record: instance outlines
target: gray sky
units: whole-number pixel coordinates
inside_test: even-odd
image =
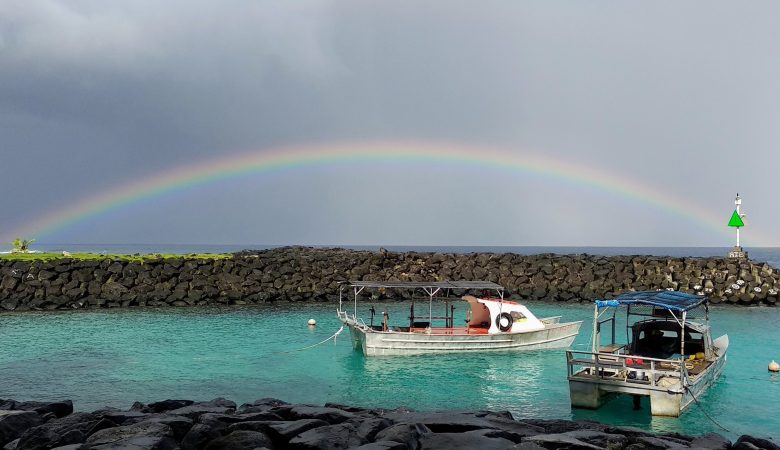
[[[731,246],[725,225],[738,190],[748,214],[745,245],[780,245],[776,182],[780,158],[780,40],[777,35],[780,2],[491,1],[276,1],[2,0],[0,10],[0,240],[7,241],[37,219],[96,194],[178,167],[251,150],[264,151],[291,145],[330,146],[353,142],[413,142],[452,143],[479,149],[500,148],[523,155],[529,152],[618,174],[724,218],[722,233],[654,206],[587,186],[527,174],[439,164],[326,165],[226,180],[143,201],[60,228],[38,240],[64,243],[345,244],[388,245],[528,245]]]

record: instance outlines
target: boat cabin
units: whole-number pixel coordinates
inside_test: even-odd
[[[479,298],[469,295],[461,297],[469,303],[470,308],[467,320],[469,330],[475,333],[494,334],[510,332],[536,331],[544,328],[544,324],[529,311],[527,307],[516,302],[491,298]]]
[[[705,359],[712,357],[712,343],[708,327],[704,325],[690,322],[685,324],[684,330],[675,320],[648,320],[635,323],[631,327],[631,336],[627,352],[634,355],[662,359],[679,359],[680,355],[695,355],[701,353],[705,355]]]

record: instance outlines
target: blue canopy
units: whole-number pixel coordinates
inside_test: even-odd
[[[641,291],[637,292],[627,292],[620,295],[612,300],[597,300],[596,304],[598,308],[611,307],[615,307],[623,305],[641,304],[655,306],[674,311],[688,311],[697,307],[707,302],[707,297],[700,295],[696,295],[674,291]]]

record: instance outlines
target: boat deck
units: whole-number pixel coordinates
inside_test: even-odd
[[[608,382],[615,383],[644,384],[655,386],[663,379],[679,379],[682,365],[685,369],[685,376],[695,379],[698,375],[706,371],[714,362],[705,360],[665,360],[625,354],[600,352],[596,353],[572,351],[568,351],[569,380],[584,379],[597,379]],[[622,345],[614,349],[620,351]],[[576,370],[574,366],[579,366],[581,370]]]

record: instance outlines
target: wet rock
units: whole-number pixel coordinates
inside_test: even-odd
[[[235,412],[236,403],[220,398],[205,402],[192,403],[190,405],[168,411],[171,414],[185,416],[196,420],[200,415],[208,413],[225,414],[230,414]]]
[[[224,423],[220,426],[216,426],[212,424],[205,424],[195,423],[183,438],[180,445],[181,450],[202,450],[208,442],[222,436],[221,430],[225,428]]]
[[[302,433],[291,439],[289,443],[289,448],[299,450],[334,450],[345,449],[362,445],[367,443],[360,438],[357,430],[354,425],[347,423],[340,423],[342,424],[331,425],[315,428]]]
[[[151,422],[141,422],[136,424],[104,429],[99,431],[87,438],[85,447],[90,450],[95,449],[138,448],[139,450],[143,449],[166,450],[176,448],[176,442],[173,438],[173,430],[168,426],[163,424]]]
[[[407,446],[410,450],[417,450],[419,446],[419,440],[422,436],[432,432],[425,425],[418,423],[399,423],[386,428],[376,434],[375,439],[377,441],[393,441],[400,442]]]
[[[10,442],[19,438],[26,431],[31,428],[40,425],[43,421],[38,413],[30,411],[22,411],[0,410],[0,446],[4,446]]]
[[[119,426],[120,425],[108,419],[102,418],[94,425],[89,429],[85,436],[90,436],[98,431],[105,429]]]
[[[392,425],[394,423],[388,419],[382,418],[370,418],[368,419],[359,419],[350,421],[357,429],[358,437],[362,440],[368,442],[373,441],[377,433]]]
[[[335,408],[319,407],[311,406],[299,405],[284,409],[280,409],[279,413],[291,420],[308,419],[318,419],[323,420],[331,424],[337,424],[355,418],[355,414]]]
[[[738,439],[733,446],[732,449],[737,450],[752,450],[756,449],[767,450],[780,450],[780,446],[773,440],[743,435],[738,438]]]
[[[552,449],[565,448],[571,450],[599,450],[603,447],[596,446],[566,434],[545,434],[526,438],[524,441],[531,442],[548,449]]]
[[[100,421],[99,417],[89,413],[76,412],[67,416],[49,421],[44,424],[31,428],[23,433],[17,446],[17,450],[42,450],[65,445],[80,443],[84,442],[90,430]]]
[[[205,447],[205,450],[252,450],[258,448],[269,448],[273,447],[273,442],[268,436],[261,432],[243,430],[239,430],[233,432],[226,436],[220,437],[213,440]]]
[[[453,433],[462,432],[480,429],[491,429],[504,428],[525,435],[539,434],[544,428],[521,422],[515,422],[510,415],[495,413],[474,413],[448,412],[420,413],[414,412],[404,413],[390,412],[384,416],[397,422],[419,423],[425,425],[431,432],[440,433],[446,432]]]
[[[690,443],[691,448],[699,449],[720,450],[729,450],[731,447],[731,442],[719,434],[712,433],[693,439]]]
[[[131,420],[134,422],[142,421],[149,416],[149,414],[137,411],[129,410],[131,411],[107,411],[103,413],[99,414],[104,418],[109,420],[119,425],[124,425],[126,421]]]
[[[282,406],[289,405],[289,403],[282,400],[277,399],[273,398],[264,398],[256,400],[251,404],[246,404],[242,405],[239,409],[243,409],[246,407],[266,407],[268,409]]]
[[[328,423],[319,419],[304,419],[288,422],[268,422],[267,424],[268,430],[281,438],[282,440],[287,441],[300,434],[313,429],[328,426]],[[234,426],[239,428],[239,423]]]
[[[236,417],[241,421],[280,421],[284,419],[276,414],[269,411],[265,411],[263,412],[248,412],[237,414]]]
[[[522,442],[513,446],[508,448],[507,450],[547,450],[539,444],[529,441],[525,441],[527,442]]]
[[[170,427],[173,432],[173,436],[176,441],[180,442],[193,426],[193,420],[187,417],[174,415],[162,414],[151,414],[145,417],[133,419],[128,419],[123,425],[127,425],[139,422],[156,423],[162,424]]]
[[[687,442],[682,441],[667,437],[644,436],[637,439],[637,443],[643,444],[647,447],[656,449],[669,449],[673,450],[690,448]]]
[[[392,441],[378,441],[371,443],[363,445],[358,447],[354,447],[353,450],[407,450],[407,446],[401,443]]]
[[[57,417],[63,417],[73,412],[73,405],[71,400],[66,400],[54,402],[45,402],[25,401],[21,402],[12,400],[7,400],[3,401],[0,401],[0,410],[15,410],[34,411],[41,415],[52,413]]]
[[[324,407],[329,408],[334,408],[353,413],[370,412],[372,410],[365,408],[356,407],[337,403],[328,402],[323,405]]]
[[[194,402],[190,400],[173,400],[169,399],[164,401],[154,402],[149,404],[142,410],[145,412],[161,413],[185,407],[193,404]]]
[[[515,443],[501,437],[493,437],[485,435],[493,430],[474,430],[461,433],[439,433],[423,435],[420,439],[420,450],[437,450],[441,449],[456,450],[468,450],[472,449],[489,450],[504,450],[512,446]]]
[[[598,447],[609,448],[619,448],[624,446],[629,440],[626,436],[619,434],[600,432],[602,431],[586,430],[582,429],[563,433],[566,435],[579,440]]]

